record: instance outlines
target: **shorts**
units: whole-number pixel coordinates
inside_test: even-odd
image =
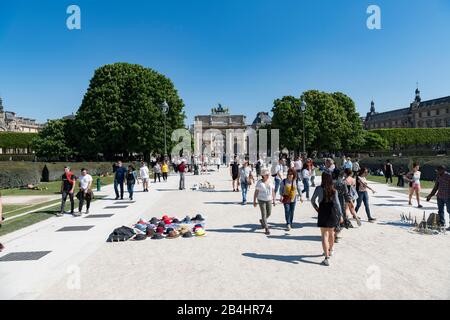
[[[233,181],[238,179],[238,174],[233,174],[232,177]]]
[[[149,178],[142,178],[142,182],[145,183],[149,181]]]
[[[412,186],[413,190],[418,190],[419,192],[421,188],[419,183],[413,183]]]

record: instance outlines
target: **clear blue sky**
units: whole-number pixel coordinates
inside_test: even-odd
[[[207,114],[219,101],[234,113],[247,115],[249,123],[258,111],[270,111],[274,99],[286,95],[299,95],[302,91],[310,89],[345,92],[354,99],[361,115],[369,110],[371,97],[375,99],[378,112],[408,106],[414,97],[415,83],[419,80],[423,100],[450,95],[450,0],[373,0],[322,0],[312,1],[290,0],[144,0],[112,1],[76,0],[72,2],[60,0],[27,1],[17,0],[0,0],[0,93],[7,109],[42,121],[67,115],[77,110],[95,69],[101,65],[116,62],[138,63],[161,72],[172,79],[186,105],[187,122],[191,123],[195,114]],[[69,31],[66,27],[66,8],[71,4],[79,5],[82,12],[82,31]],[[382,11],[382,30],[372,31],[366,28],[366,10],[369,4],[378,4]]]

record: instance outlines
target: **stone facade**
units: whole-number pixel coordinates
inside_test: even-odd
[[[426,101],[421,101],[420,91],[418,88],[415,93],[415,98],[408,108],[403,108],[391,111],[380,113],[375,112],[375,104],[372,100],[370,111],[364,120],[364,128],[368,130],[388,128],[439,128],[450,127],[450,96]]]
[[[17,116],[15,112],[5,111],[3,106],[3,102],[0,96],[0,131],[17,132],[29,132],[34,133],[39,132],[43,125],[36,123],[36,119],[25,118]]]

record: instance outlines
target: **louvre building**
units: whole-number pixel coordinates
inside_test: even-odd
[[[8,111],[4,111],[3,102],[0,96],[0,132],[4,131],[13,132],[38,132],[42,127],[42,125],[37,123],[35,119],[26,118],[22,117],[18,117],[15,112]]]
[[[439,128],[450,127],[450,96],[440,98],[426,101],[421,101],[420,90],[416,89],[414,101],[410,105],[409,107],[381,113],[376,112],[375,108],[375,104],[372,100],[370,111],[366,116],[364,120],[364,126],[366,130],[389,128]]]

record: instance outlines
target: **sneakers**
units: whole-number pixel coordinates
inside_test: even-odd
[[[119,197],[116,197],[115,200],[119,200]]]
[[[64,214],[64,212],[60,212],[55,215],[58,217],[62,217]]]
[[[287,224],[287,228],[286,229],[287,231],[291,231],[292,228],[290,224]]]
[[[368,220],[370,223],[374,223],[376,220],[376,218],[371,218]]]
[[[270,232],[268,228],[266,228],[265,231],[265,235],[270,235]]]
[[[89,210],[86,210],[86,214],[89,214]]]
[[[420,208],[424,208],[423,207],[422,205],[418,205],[419,210]]]
[[[339,243],[339,242],[341,238],[342,237],[335,236],[334,243]]]
[[[356,217],[355,219],[359,227],[362,225],[361,221],[359,217]]]
[[[321,264],[325,266],[329,266],[330,265],[329,261],[329,257],[326,257],[322,262]]]
[[[73,212],[72,215],[76,217],[78,217],[82,215],[81,212],[75,212],[77,213]]]

